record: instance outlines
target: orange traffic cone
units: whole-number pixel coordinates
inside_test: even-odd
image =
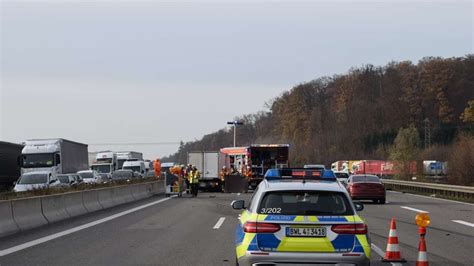
[[[395,219],[391,219],[391,226],[389,234],[387,246],[386,250],[386,254],[382,261],[385,262],[406,262],[406,260],[402,258],[401,259],[401,254],[400,252],[398,238],[396,228],[396,224]]]
[[[425,238],[421,236],[419,244],[419,249],[418,258],[416,262],[416,266],[429,266],[428,260],[427,257],[427,251],[426,247]]]

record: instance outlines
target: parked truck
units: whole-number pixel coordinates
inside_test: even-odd
[[[0,141],[0,190],[7,189],[13,186],[13,185],[21,175],[21,169],[18,164],[18,160],[21,155],[22,150],[24,146],[20,144],[11,143],[7,142]]]
[[[219,152],[215,151],[205,151],[201,152],[188,152],[188,164],[191,164],[196,167],[201,174],[199,185],[199,188],[203,190],[215,190],[221,188],[221,181],[219,177]]]
[[[22,174],[29,172],[48,172],[54,175],[61,174],[67,174],[89,169],[88,154],[88,145],[60,138],[54,139],[41,139],[27,140],[21,154],[20,161]]]
[[[124,162],[128,160],[138,160],[142,161],[143,159],[143,154],[139,152],[129,151],[121,151],[123,152],[118,152],[116,153],[117,163],[117,169],[122,169]]]
[[[96,158],[94,163],[91,166],[91,170],[95,170],[99,173],[109,173],[111,174],[117,170],[118,170],[117,165],[117,160],[116,153],[111,151],[101,151],[96,154]]]
[[[240,147],[224,148],[220,150],[221,156],[221,160],[220,167],[224,166],[232,171],[240,173],[240,174],[248,177],[249,184],[253,189],[257,187],[260,182],[262,181],[267,170],[273,168],[280,168],[289,167],[289,144],[256,144],[246,147]]]
[[[397,166],[397,163],[393,161],[373,160],[363,160],[356,162],[353,166],[354,170],[354,174],[367,174],[376,175],[382,178],[392,178],[395,174],[399,174],[400,170],[400,166]],[[417,171],[417,162],[411,162],[406,166],[408,167],[407,172],[413,175],[415,175]]]

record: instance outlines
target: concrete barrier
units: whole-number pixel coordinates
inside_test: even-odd
[[[122,186],[124,187],[120,187],[114,188],[114,201],[116,205],[124,204],[127,203],[131,202],[135,200],[132,194],[131,186]]]
[[[13,217],[20,230],[26,230],[45,225],[49,224],[42,212],[41,199],[40,197],[35,197],[33,198],[28,198],[15,200],[11,200],[12,206]]]
[[[98,194],[98,190],[90,190],[88,191],[84,191],[80,192],[82,193],[83,204],[85,208],[89,213],[97,211],[103,209],[103,208],[99,203]]]
[[[13,215],[11,201],[0,201],[0,237],[3,236],[14,233],[19,232],[19,228],[15,222],[13,218]]]
[[[163,181],[156,181],[146,183],[110,188],[106,188],[67,193],[48,196],[28,198],[5,201],[0,201],[0,237],[22,231],[38,227],[62,220],[93,212],[142,199],[150,197],[156,194],[164,193]]]
[[[64,194],[64,201],[67,214],[68,213],[70,217],[74,217],[88,213],[88,211],[85,207],[83,203],[83,192],[71,192],[73,193],[68,193]]]
[[[113,207],[117,205],[119,205],[114,201],[115,191],[116,188],[111,189],[107,188],[103,188],[105,189],[98,189],[96,190],[98,194],[98,201],[99,203],[104,209]]]
[[[137,184],[131,186],[132,194],[135,200],[139,200],[150,197],[150,192],[148,191],[148,187],[151,187],[146,184]]]
[[[60,194],[58,195],[54,195],[41,197],[41,201],[42,209],[43,214],[49,223],[52,223],[66,219],[70,217],[66,210],[65,199],[64,194]]]
[[[162,180],[159,181],[150,183],[147,183],[147,185],[151,185],[151,189],[150,191],[152,195],[155,195],[164,193],[165,189],[164,188],[164,184]]]

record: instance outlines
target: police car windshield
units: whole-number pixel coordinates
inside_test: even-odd
[[[264,196],[257,211],[260,214],[293,215],[313,215],[330,216],[355,215],[347,198],[343,193],[326,191],[277,191],[275,192],[267,192]]]

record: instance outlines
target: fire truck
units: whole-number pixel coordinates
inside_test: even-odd
[[[224,166],[232,172],[248,177],[249,186],[254,190],[262,180],[267,170],[273,168],[280,168],[289,167],[289,144],[255,144],[245,147],[236,147],[222,148],[220,151],[220,169]]]

